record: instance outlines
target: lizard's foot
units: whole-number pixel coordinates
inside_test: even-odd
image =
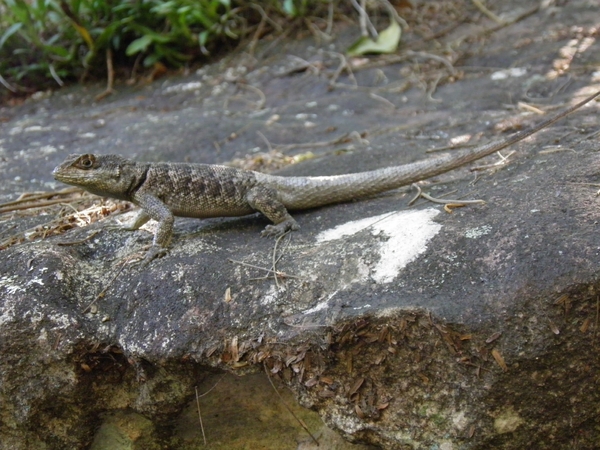
[[[143,260],[139,261],[139,268],[145,268],[149,263],[155,259],[165,256],[167,253],[167,249],[156,245],[152,245],[147,252]]]
[[[261,237],[278,237],[284,234],[289,231],[294,231],[299,230],[300,227],[295,220],[291,219],[292,220],[288,219],[276,225],[267,225],[261,233]]]

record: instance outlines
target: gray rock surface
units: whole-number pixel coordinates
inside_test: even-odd
[[[0,252],[0,449],[100,448],[103,433],[119,421],[133,424],[136,448],[181,448],[185,439],[170,426],[194,400],[195,386],[216,370],[245,374],[266,369],[290,387],[301,404],[319,412],[327,425],[350,440],[393,448],[593,448],[598,441],[598,301],[600,250],[597,237],[599,208],[598,103],[594,104],[518,146],[506,164],[474,173],[467,167],[421,185],[431,195],[483,199],[488,203],[446,211],[422,200],[410,208],[406,189],[369,199],[295,214],[302,230],[276,244],[259,236],[267,222],[259,216],[205,220],[179,219],[170,253],[142,271],[127,260],[151,241],[151,234],[111,229],[122,216],[10,247]],[[51,179],[51,170],[69,153],[117,153],[140,160],[220,163],[272,148],[302,159],[310,149],[317,157],[287,168],[280,173],[320,175],[361,171],[425,158],[427,150],[463,143],[479,143],[537,120],[530,108],[518,107],[519,100],[546,111],[599,89],[597,28],[600,12],[593,2],[580,0],[544,8],[485,37],[484,28],[495,27],[469,4],[453,5],[471,22],[458,23],[451,10],[436,12],[439,25],[458,24],[438,41],[418,41],[419,33],[407,34],[405,47],[452,57],[456,71],[449,79],[448,68],[422,54],[391,64],[358,68],[330,83],[340,55],[356,30],[339,24],[334,42],[315,47],[312,40],[265,45],[256,56],[241,53],[189,75],[129,88],[118,86],[118,94],[95,103],[100,87],[77,87],[34,97],[18,107],[0,109],[0,201],[14,200],[20,193],[64,188]],[[59,211],[48,208],[34,212],[2,214],[0,239],[49,223]],[[516,17],[537,2],[507,2],[500,7],[507,17]],[[268,270],[277,258],[278,280]],[[431,97],[424,93],[440,82]],[[480,164],[499,163],[492,156]]]

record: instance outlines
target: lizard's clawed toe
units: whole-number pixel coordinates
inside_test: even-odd
[[[139,261],[139,267],[142,268],[148,267],[146,266],[155,259],[160,258],[166,255],[168,251],[164,248],[160,247],[161,246],[152,245],[147,252],[143,260]]]
[[[267,225],[261,233],[261,237],[279,237],[289,231],[295,231],[300,228],[298,224],[294,221],[285,221],[275,225]]]

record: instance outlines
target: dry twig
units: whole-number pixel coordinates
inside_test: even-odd
[[[472,2],[482,13],[495,22],[500,25],[505,25],[505,21],[500,18],[486,7],[481,1],[482,0],[471,0]]]
[[[207,443],[205,432],[204,429],[201,415],[201,411],[197,387],[196,385],[195,390],[197,407],[200,425],[202,433],[204,444],[206,447]]]
[[[263,366],[267,377],[272,387],[276,393],[282,403],[285,407],[296,420],[302,427],[310,436],[317,446],[319,446],[319,442],[315,437],[310,431],[305,423],[298,417],[296,415],[293,411],[287,404],[275,386],[270,376],[265,362],[263,362]]]
[[[105,90],[94,98],[97,101],[101,100],[115,92],[113,88],[114,84],[113,54],[112,51],[109,47],[106,51],[107,75],[107,86]]]

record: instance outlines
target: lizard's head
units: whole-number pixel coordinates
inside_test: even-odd
[[[80,187],[90,192],[101,195],[119,198],[123,198],[136,182],[137,178],[135,163],[117,155],[103,155],[86,154],[82,155],[70,155],[58,166],[52,171],[55,179],[64,183]]]

